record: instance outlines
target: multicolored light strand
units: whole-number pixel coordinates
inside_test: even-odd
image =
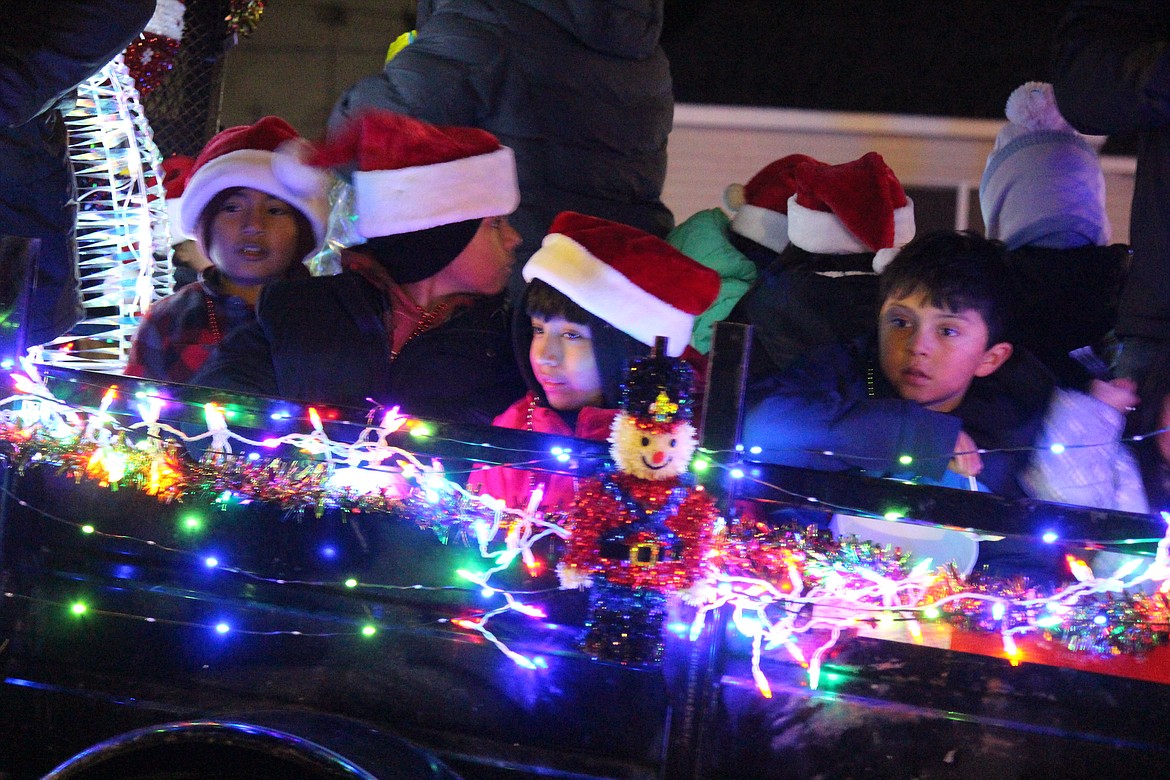
[[[539,660],[514,652],[488,626],[496,616],[511,613],[542,620],[545,611],[515,593],[493,587],[491,577],[521,561],[531,574],[542,568],[534,546],[543,539],[566,540],[564,517],[545,517],[529,509],[512,511],[491,496],[475,496],[447,480],[440,464],[389,444],[391,434],[425,425],[388,409],[350,444],[331,441],[318,414],[309,413],[307,431],[257,440],[239,435],[228,426],[222,410],[208,405],[206,433],[186,434],[160,421],[165,399],[149,396],[138,401],[136,421],[125,425],[117,389],[109,388],[96,408],[75,408],[55,398],[27,360],[24,373],[12,373],[13,393],[0,401],[0,451],[16,470],[45,467],[113,489],[129,487],[167,501],[255,501],[320,513],[326,509],[389,514],[433,531],[441,541],[466,540],[489,564],[483,571],[461,570],[458,575],[486,597],[503,599],[501,606],[450,621],[453,627],[479,635],[525,669],[539,668]],[[1170,625],[1170,534],[1161,540],[1154,558],[1129,560],[1100,575],[1079,559],[1069,560],[1076,581],[1047,594],[1019,579],[968,578],[890,548],[856,539],[835,539],[823,531],[734,522],[717,526],[706,571],[712,572],[696,608],[690,636],[697,637],[711,611],[727,607],[738,630],[752,641],[753,675],[763,696],[771,692],[761,661],[770,652],[784,653],[807,667],[810,685],[819,685],[823,661],[841,637],[866,627],[903,628],[911,641],[919,641],[924,623],[943,622],[958,631],[997,633],[1008,660],[1021,661],[1018,639],[1030,637],[1103,658],[1146,653],[1166,643]],[[153,550],[194,557],[199,565],[284,584],[202,555],[143,539]],[[302,454],[294,458],[262,457],[259,452],[293,448]],[[196,442],[207,445],[203,458],[191,458],[186,449]],[[102,537],[102,530],[76,524],[83,534]],[[344,587],[391,587],[353,581]],[[312,633],[289,627],[284,633],[306,635]],[[90,604],[88,614],[104,614]],[[357,633],[380,629],[365,625]],[[311,583],[336,588],[339,583]]]
[[[121,55],[79,87],[75,107],[65,114],[78,197],[77,227],[78,269],[85,313],[81,322],[65,335],[38,349],[38,358],[44,362],[118,370],[125,365],[131,340],[141,316],[153,300],[171,293],[174,284],[168,257],[155,258],[155,248],[167,247],[165,198],[159,166],[161,159],[139,99],[138,91]]]

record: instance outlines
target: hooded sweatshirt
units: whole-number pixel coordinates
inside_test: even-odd
[[[538,248],[554,217],[562,211],[574,211],[625,223],[663,238],[673,226],[673,216],[660,200],[666,171],[667,140],[673,120],[673,98],[669,64],[659,44],[663,21],[663,0],[420,0],[417,37],[386,64],[381,74],[362,79],[343,94],[332,112],[331,128],[367,108],[391,109],[439,125],[471,126],[488,130],[515,153],[522,201],[510,221],[525,240],[519,251],[513,288],[517,300],[523,288],[519,273],[525,259]]]

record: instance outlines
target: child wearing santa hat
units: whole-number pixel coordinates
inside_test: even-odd
[[[307,145],[286,121],[269,115],[254,124],[227,128],[209,141],[188,170],[178,212],[177,235],[192,238],[211,263],[195,281],[150,307],[135,333],[125,375],[188,383],[231,330],[254,319],[255,305],[262,287],[279,279],[309,275],[302,262],[320,247],[328,214],[326,195],[328,176],[302,161]]]
[[[369,110],[342,127],[316,150],[314,164],[335,170],[352,181],[354,226],[364,241],[343,254],[341,274],[281,282],[265,289],[258,303],[257,322],[227,339],[197,378],[199,383],[231,390],[367,410],[372,403],[400,406],[407,414],[436,419],[487,424],[521,392],[524,385],[510,356],[509,315],[503,295],[520,238],[507,220],[520,198],[513,153],[491,134],[475,128],[434,126],[401,114]]]
[[[692,345],[701,355],[709,352],[714,324],[725,319],[757,279],[759,271],[771,265],[788,244],[787,225],[787,200],[793,193],[793,171],[802,163],[822,164],[807,155],[791,154],[769,163],[743,184],[731,184],[725,191],[724,202],[732,213],[731,217],[720,207],[698,212],[679,224],[666,239],[674,247],[721,275],[719,295],[709,309],[696,317]]]
[[[574,212],[563,212],[555,218],[545,239],[521,271],[527,284],[514,327],[515,352],[530,390],[492,422],[497,426],[605,441],[617,414],[626,367],[633,360],[649,354],[657,336],[666,336],[669,357],[697,356],[688,346],[696,317],[710,307],[719,290],[719,275],[657,238],[634,227]],[[516,508],[525,508],[535,487],[543,485],[542,511],[567,510],[575,495],[574,477],[535,470],[494,467],[474,473],[470,484]]]
[[[851,338],[869,330],[877,309],[878,271],[915,234],[914,205],[891,169],[878,152],[870,152],[855,160],[834,166],[814,160],[798,161],[788,173],[791,185],[786,222],[788,242],[772,264],[762,270],[752,289],[746,293],[728,319],[753,325],[753,345],[750,370],[752,377],[772,376],[808,348]]]

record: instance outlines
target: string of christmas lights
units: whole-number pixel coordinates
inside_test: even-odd
[[[167,257],[155,260],[154,249],[169,246],[166,236],[165,196],[159,166],[161,159],[130,73],[120,55],[78,88],[75,106],[64,115],[77,190],[77,232],[79,281],[85,313],[83,319],[65,335],[35,350],[44,362],[120,370],[125,364],[133,332],[150,302],[173,291],[173,278]]]
[[[316,410],[309,410],[307,432],[253,440],[231,430],[221,409],[209,404],[205,433],[187,434],[160,422],[164,399],[148,396],[137,402],[138,419],[124,426],[117,421],[126,413],[112,411],[118,391],[109,388],[97,408],[73,407],[54,397],[28,360],[24,372],[11,374],[15,392],[0,401],[0,452],[17,471],[43,466],[114,489],[127,485],[165,501],[257,501],[319,513],[327,508],[392,515],[432,530],[441,541],[467,540],[489,564],[484,571],[459,570],[458,574],[486,597],[502,599],[502,605],[450,621],[453,627],[481,636],[523,668],[539,668],[538,661],[515,652],[487,626],[492,619],[510,612],[541,620],[546,612],[519,592],[494,588],[490,578],[521,560],[531,573],[542,568],[534,547],[541,539],[567,537],[561,518],[535,513],[539,495],[523,510],[510,510],[491,496],[476,496],[447,480],[441,465],[387,443],[391,434],[427,425],[389,409],[350,444],[331,441]],[[1078,581],[1046,594],[1017,580],[965,579],[953,571],[870,542],[833,538],[823,532],[720,522],[704,573],[710,579],[709,598],[698,604],[690,633],[697,638],[710,612],[728,606],[736,629],[753,641],[753,673],[763,696],[771,693],[760,662],[770,652],[787,653],[808,668],[810,685],[818,686],[822,661],[840,637],[867,625],[901,625],[915,641],[924,622],[941,621],[963,631],[998,632],[1009,661],[1020,662],[1019,638],[1027,635],[1100,657],[1141,654],[1165,644],[1170,625],[1170,535],[1161,539],[1150,565],[1136,558],[1101,576],[1075,557],[1069,564]],[[154,540],[136,539],[154,550],[197,558],[197,564],[279,584],[284,582]],[[294,449],[309,457],[265,458],[257,450]],[[316,587],[385,587],[350,580],[318,583]],[[187,447],[197,443],[208,445],[200,459],[187,455]],[[105,531],[58,518],[97,538]],[[816,646],[810,653],[796,640],[815,636]]]
[[[869,542],[854,539],[834,540],[824,531],[741,527],[726,535],[716,588],[717,597],[700,610],[691,634],[697,636],[706,612],[729,603],[734,609],[733,622],[743,635],[753,638],[753,675],[762,694],[769,697],[770,689],[759,665],[764,652],[782,647],[808,669],[811,688],[819,684],[821,659],[843,632],[864,625],[903,623],[912,641],[921,642],[921,621],[943,621],[961,630],[999,633],[1006,658],[1017,666],[1023,658],[1016,639],[1032,634],[1075,651],[1105,656],[1146,653],[1165,644],[1170,633],[1170,526],[1159,543],[1154,560],[1139,573],[1142,561],[1133,558],[1105,576],[1097,576],[1086,563],[1069,555],[1069,564],[1078,582],[1045,594],[1022,579],[963,578],[947,566],[934,568],[929,558],[908,568],[909,556]],[[830,638],[807,658],[794,639],[817,629],[830,631]]]

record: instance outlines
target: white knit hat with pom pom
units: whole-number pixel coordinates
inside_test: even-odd
[[[1057,107],[1051,83],[1029,81],[1011,92],[1004,111],[1009,123],[1000,131],[987,161],[980,185],[980,202],[987,237],[1003,241],[1009,250],[1027,246],[1061,249],[1109,244],[1111,229],[1105,208],[1105,185],[1099,158],[1095,148],[1069,125]]]

